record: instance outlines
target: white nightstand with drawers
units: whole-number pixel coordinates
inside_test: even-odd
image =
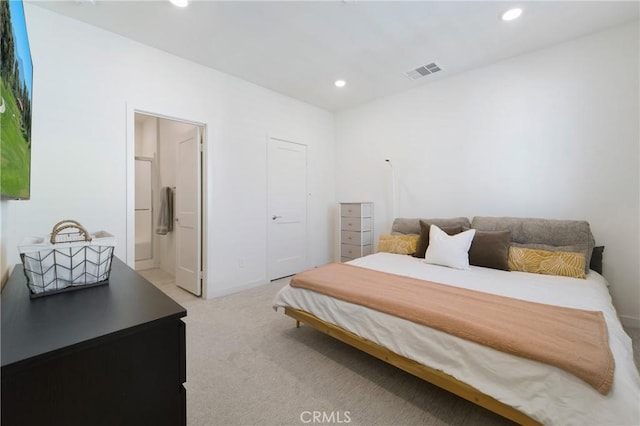
[[[345,262],[357,258],[373,253],[373,203],[369,202],[360,202],[356,203],[340,203],[340,248],[341,262]]]

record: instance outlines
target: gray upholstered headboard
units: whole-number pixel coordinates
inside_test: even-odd
[[[571,220],[562,220],[531,218],[499,217],[485,217],[475,216],[470,227],[480,230],[486,231],[509,230],[511,233],[511,241],[516,243],[525,244],[542,244],[556,246],[583,245],[592,250],[595,244],[595,240],[590,229],[589,223],[585,221]]]
[[[456,218],[433,218],[429,219],[415,218],[396,218],[393,223],[391,233],[394,234],[420,234],[420,228],[419,221],[422,220],[431,224],[433,224],[439,227],[446,227],[455,226],[470,227],[471,225],[468,218],[464,217],[458,217]]]
[[[576,220],[563,220],[532,218],[502,217],[488,217],[476,216],[470,223],[467,217],[426,219],[412,218],[398,218],[394,220],[392,227],[392,233],[399,234],[420,234],[420,220],[442,227],[459,225],[463,227],[472,228],[482,231],[492,231],[509,230],[511,234],[511,241],[513,245],[523,246],[548,250],[581,252],[585,254],[587,271],[590,263],[595,241],[588,222]]]
[[[532,218],[498,217],[485,217],[475,216],[470,227],[483,231],[510,230],[512,245],[518,245],[546,250],[580,252],[585,254],[586,265],[586,272],[588,272],[595,241],[588,222],[576,220],[563,220]]]

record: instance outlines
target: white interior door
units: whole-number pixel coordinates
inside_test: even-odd
[[[270,138],[268,142],[268,266],[269,279],[272,280],[295,274],[307,268],[307,149],[306,145]]]
[[[177,141],[175,205],[176,262],[176,284],[196,295],[201,295],[202,281],[201,267],[202,263],[201,254],[201,150],[201,141],[200,128],[195,127]]]

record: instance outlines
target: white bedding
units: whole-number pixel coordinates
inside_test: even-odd
[[[334,324],[381,345],[397,353],[448,374],[545,424],[566,425],[640,425],[640,377],[634,363],[631,340],[623,330],[611,301],[605,278],[593,271],[589,272],[587,280],[518,272],[509,272],[473,266],[467,271],[426,264],[422,260],[410,256],[379,253],[348,262],[358,266],[511,297],[549,304],[603,312],[608,328],[610,345],[615,361],[615,372],[612,389],[605,397],[580,379],[556,367],[510,355],[403,319],[307,290],[285,286],[274,299],[274,307],[290,307],[311,313],[322,320]]]

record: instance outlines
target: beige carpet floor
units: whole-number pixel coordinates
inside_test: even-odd
[[[141,271],[141,273],[187,309],[187,410],[188,425],[293,425],[318,424],[381,425],[509,425],[508,421],[308,327],[296,328],[293,320],[272,309],[271,304],[276,292],[288,281],[282,280],[229,296],[208,301],[197,298],[175,286],[173,278],[159,270]],[[640,346],[640,330],[631,329],[637,365]]]

